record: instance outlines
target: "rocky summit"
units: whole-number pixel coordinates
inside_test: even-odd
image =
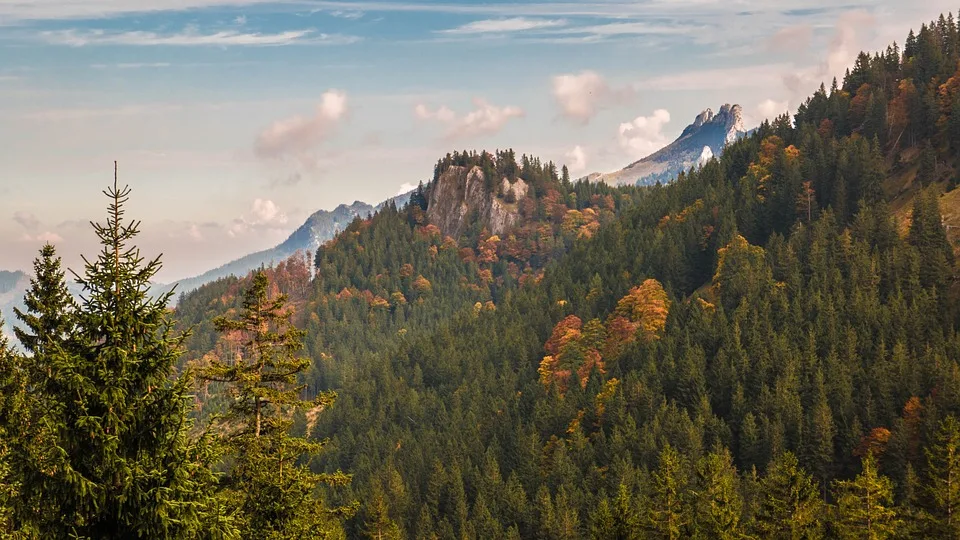
[[[651,155],[633,163],[621,170],[606,174],[593,175],[592,181],[603,181],[611,185],[652,185],[658,182],[665,183],[672,181],[681,172],[695,166],[701,165],[713,157],[720,155],[727,144],[735,141],[746,134],[740,105],[724,104],[716,114],[709,108],[700,113],[691,124],[685,128],[679,138],[669,145]]]

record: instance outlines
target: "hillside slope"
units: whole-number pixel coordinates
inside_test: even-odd
[[[665,186],[634,188],[549,182],[554,175],[525,175],[515,159],[453,155],[437,164],[435,182],[453,167],[480,168],[487,191],[479,197],[441,196],[429,200],[440,223],[428,223],[419,204],[355,223],[316,253],[316,277],[291,287],[312,362],[306,393],[336,389],[339,401],[312,423],[300,421],[298,429],[330,442],[314,467],[353,473],[351,487],[328,495],[336,502],[363,501],[349,535],[388,529],[408,538],[615,538],[626,531],[652,537],[775,537],[786,525],[802,537],[867,536],[859,508],[878,509],[882,526],[905,537],[954,538],[957,531],[937,490],[950,479],[960,414],[960,315],[949,291],[958,271],[939,206],[956,198],[949,189],[960,132],[960,92],[959,75],[960,31],[944,20],[911,35],[904,50],[862,56],[841,85],[816,92],[791,119],[784,116],[726,147],[721,157]],[[493,198],[498,179],[519,177],[534,187],[522,223],[498,236],[467,220],[463,231],[456,209]],[[179,312],[189,322],[234,309],[240,280],[224,280],[187,297]],[[231,353],[203,322],[190,343],[190,361]],[[898,218],[909,193],[910,221]],[[443,238],[441,224],[461,238]],[[776,512],[797,503],[801,512]]]

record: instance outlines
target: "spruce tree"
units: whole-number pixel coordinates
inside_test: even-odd
[[[817,485],[813,478],[799,467],[798,461],[794,454],[785,452],[772,460],[765,475],[760,483],[759,504],[755,515],[754,530],[758,537],[765,538],[787,539],[804,538],[808,539],[821,538],[823,525],[821,513],[823,506]]]
[[[398,540],[404,537],[398,525],[390,518],[388,505],[380,488],[375,488],[373,494],[373,498],[367,508],[367,515],[364,523],[363,532],[365,537],[374,540]]]
[[[21,497],[15,509],[19,528],[42,538],[94,538],[98,539],[231,537],[234,532],[212,493],[216,480],[209,463],[216,457],[206,437],[191,439],[187,391],[192,383],[190,376],[175,377],[174,370],[185,336],[175,333],[166,306],[170,295],[151,300],[147,292],[152,278],[160,268],[159,258],[146,262],[130,243],[138,233],[138,221],[122,222],[130,188],[120,188],[115,177],[113,187],[103,191],[111,199],[106,224],[92,224],[104,248],[95,261],[85,260],[85,275],[76,277],[84,292],[75,316],[75,328],[71,337],[60,345],[54,335],[44,335],[34,350],[49,368],[48,381],[37,390],[36,403],[40,414],[12,442],[23,480]],[[37,300],[59,299],[55,265],[49,266],[47,296],[39,282],[32,292]],[[49,306],[37,304],[32,310],[38,328],[55,328]]]
[[[875,456],[871,451],[862,460],[862,472],[853,480],[836,482],[835,495],[837,502],[836,519],[834,525],[841,538],[864,538],[872,540],[879,540],[895,536],[901,523],[893,506],[893,487],[890,479],[878,473]]]
[[[933,528],[939,536],[957,538],[960,534],[960,424],[955,417],[949,416],[942,421],[931,445],[926,450],[928,467],[927,472],[927,505],[933,518]]]
[[[315,491],[320,484],[343,485],[350,481],[343,473],[319,474],[299,463],[301,459],[320,453],[325,443],[289,435],[294,411],[306,409],[313,415],[332,405],[335,394],[321,392],[312,402],[300,399],[305,386],[297,384],[297,378],[309,365],[309,360],[299,356],[304,332],[291,326],[292,309],[288,309],[286,295],[268,298],[269,280],[262,270],[253,275],[250,286],[244,291],[242,312],[237,320],[219,317],[213,322],[225,340],[238,339],[235,358],[213,360],[202,372],[202,379],[224,385],[231,399],[229,409],[220,420],[221,434],[233,463],[224,486],[224,498],[240,511],[242,537],[254,539],[337,538],[345,536],[339,519],[353,509],[328,509]]]
[[[743,501],[739,487],[739,481],[732,457],[728,450],[724,449],[719,452],[712,453],[701,459],[697,466],[698,487],[695,491],[697,530],[707,538],[726,539],[743,538],[741,519],[743,508]]]
[[[683,457],[668,443],[660,453],[658,467],[653,474],[647,520],[647,529],[652,537],[672,540],[683,538],[691,517],[686,499],[689,484],[684,466]]]
[[[938,195],[932,190],[924,190],[916,194],[914,201],[912,217],[907,240],[920,252],[920,281],[926,287],[937,286],[942,292],[945,288],[947,279],[954,263],[954,255],[953,250],[947,238],[940,211]]]
[[[24,296],[25,313],[18,308],[13,308],[17,318],[26,328],[14,328],[15,335],[25,350],[41,360],[47,352],[54,353],[57,347],[61,347],[73,333],[74,325],[75,305],[65,283],[65,275],[61,268],[61,259],[57,257],[55,247],[46,243],[40,250],[40,255],[34,262],[34,276],[30,281],[31,287]]]
[[[20,371],[16,356],[10,349],[6,336],[0,331],[0,538],[12,537],[17,533],[25,536],[23,529],[16,524],[15,506],[20,498],[20,490],[22,479],[17,473],[11,462],[11,449],[14,437],[18,435],[14,428],[16,424],[12,422],[14,413],[22,410],[23,404],[21,400],[24,394],[24,388],[18,375]],[[0,329],[4,321],[0,318]]]
[[[937,179],[937,160],[936,151],[928,141],[924,145],[920,153],[918,169],[916,177],[919,184],[923,187],[927,187]]]

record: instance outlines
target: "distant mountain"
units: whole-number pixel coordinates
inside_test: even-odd
[[[194,277],[181,280],[174,283],[155,286],[151,293],[162,294],[172,289],[175,284],[178,294],[192,291],[203,285],[231,275],[242,276],[259,267],[272,265],[288,258],[300,250],[312,253],[323,243],[331,239],[357,217],[366,217],[391,202],[399,206],[406,204],[412,191],[387,200],[375,206],[357,200],[350,205],[342,204],[331,211],[322,210],[314,213],[282,243],[269,249],[250,254]]]
[[[741,105],[724,104],[716,114],[709,108],[700,113],[692,124],[686,127],[678,139],[655,153],[629,165],[623,169],[612,173],[590,175],[591,181],[603,181],[611,185],[635,184],[640,185],[652,185],[658,182],[665,183],[673,180],[682,171],[706,162],[714,156],[719,156],[727,144],[733,142],[747,134],[743,121]]]
[[[14,307],[22,307],[22,301],[24,292],[29,288],[29,277],[23,271],[0,271],[0,318],[2,318],[4,323],[1,332],[9,337],[13,336],[12,330],[15,317],[13,310]]]

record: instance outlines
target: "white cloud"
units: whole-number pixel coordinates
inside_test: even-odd
[[[436,120],[447,123],[455,121],[456,115],[452,110],[445,106],[442,106],[435,110],[430,110],[425,104],[419,104],[415,107],[414,111],[417,117],[422,120]]]
[[[29,231],[33,231],[39,228],[41,224],[40,220],[33,214],[25,211],[18,211],[14,213],[13,220],[25,229]]]
[[[586,153],[581,146],[578,145],[564,155],[568,161],[567,166],[571,173],[578,173],[584,171],[587,166],[587,158]]]
[[[789,111],[789,101],[776,101],[772,99],[766,99],[757,106],[757,111],[761,119],[767,119],[772,120],[784,113]]]
[[[629,122],[620,124],[618,132],[619,142],[622,149],[632,156],[645,157],[655,152],[667,144],[666,137],[663,132],[663,127],[671,121],[670,113],[664,109],[657,109],[650,117],[640,116]]]
[[[744,13],[762,17],[785,17],[782,3],[765,0],[743,0],[735,2],[718,2],[714,0],[659,1],[641,2],[632,1],[588,2],[482,2],[474,3],[422,1],[418,2],[401,2],[378,0],[313,0],[298,4],[308,4],[309,11],[332,10],[376,12],[445,13],[494,17],[578,17],[650,19],[673,20],[698,17],[711,22],[725,16],[742,18]],[[0,0],[0,20],[103,18],[126,14],[179,11],[217,7],[243,7],[268,4],[277,5],[275,0],[31,0]],[[915,13],[922,10],[925,18],[951,7],[945,0],[926,0],[922,2],[903,3],[899,8]],[[809,0],[803,3],[803,8],[827,10],[838,9],[836,0]]]
[[[781,28],[770,37],[767,41],[767,47],[772,51],[778,52],[791,51],[804,51],[809,48],[813,31],[812,27],[808,24],[801,24]]]
[[[620,22],[571,28],[560,31],[560,33],[581,34],[587,34],[598,37],[606,37],[630,35],[683,35],[690,34],[703,29],[702,27],[686,26],[670,26],[662,24],[653,24],[637,21]]]
[[[47,243],[54,244],[63,242],[63,238],[54,232],[46,231],[36,235],[24,234],[21,241],[33,243]]]
[[[226,232],[231,238],[240,235],[253,231],[277,229],[286,224],[288,220],[286,214],[282,212],[278,205],[271,200],[258,198],[252,202],[250,210],[247,214],[233,220]]]
[[[245,25],[247,21],[246,16],[242,15],[238,15],[234,20],[234,23],[240,26],[241,26]]]
[[[502,107],[491,104],[480,98],[475,98],[473,102],[475,109],[460,116],[444,105],[434,111],[424,104],[419,104],[413,109],[416,116],[422,120],[435,121],[447,125],[446,137],[452,140],[480,136],[491,135],[499,132],[510,119],[526,116],[521,108],[513,106]]]
[[[155,103],[149,104],[127,105],[109,108],[73,108],[41,110],[24,113],[22,117],[29,120],[49,122],[56,122],[108,117],[125,117],[167,114],[173,112],[179,111],[183,109],[182,105],[172,104]]]
[[[595,72],[587,70],[579,73],[554,76],[552,80],[552,92],[564,116],[585,124],[591,120],[600,108],[612,104],[628,100],[633,94],[629,88],[617,89],[612,88],[603,77]]]
[[[270,200],[258,198],[254,200],[251,212],[253,224],[268,224],[275,222],[282,224],[286,223],[287,219],[274,202]]]
[[[736,67],[701,70],[696,70],[653,77],[637,82],[635,88],[640,90],[669,91],[722,90],[742,88],[752,88],[770,86],[778,84],[782,78],[781,74],[795,68],[791,64],[782,63],[778,64],[765,64]]]
[[[314,115],[308,117],[298,116],[276,121],[258,135],[254,149],[257,157],[275,159],[292,156],[302,156],[324,141],[347,114],[347,97],[344,92],[337,90],[330,90],[324,93]]]
[[[852,11],[843,14],[838,21],[834,37],[830,44],[827,58],[824,66],[822,66],[824,76],[831,77],[839,77],[843,75],[846,69],[852,66],[863,46],[862,39],[862,33],[875,25],[876,21],[875,17],[866,11]]]
[[[90,67],[94,69],[129,69],[152,68],[164,68],[172,66],[169,62],[155,62],[153,63],[127,63],[105,64],[101,63],[95,64],[91,64]]]
[[[325,34],[317,34],[312,30],[294,30],[276,33],[253,33],[234,30],[224,30],[212,33],[202,33],[194,28],[188,28],[180,32],[164,34],[148,31],[112,32],[98,29],[90,30],[71,29],[46,31],[40,32],[39,37],[46,42],[52,44],[80,47],[90,45],[166,46],[275,46],[301,43],[320,44],[345,44],[357,42],[359,38],[352,36]]]
[[[399,189],[395,196],[403,195],[412,191],[417,188],[417,185],[408,182],[402,184]]]
[[[352,20],[356,20],[364,17],[365,13],[363,11],[355,10],[335,10],[330,13],[332,16],[345,19]]]
[[[846,70],[852,67],[858,54],[863,50],[871,48],[865,35],[876,26],[876,18],[864,10],[844,12],[837,20],[834,33],[822,61],[815,65],[804,67],[782,68],[779,73],[780,82],[787,93],[786,105],[793,108],[800,103],[822,83],[828,86],[834,77],[841,80]],[[773,101],[779,107],[783,102]]]
[[[522,17],[516,17],[505,19],[496,19],[475,21],[455,28],[440,31],[440,33],[451,34],[474,34],[497,33],[506,33],[560,27],[566,25],[568,21],[561,19],[533,19]]]

